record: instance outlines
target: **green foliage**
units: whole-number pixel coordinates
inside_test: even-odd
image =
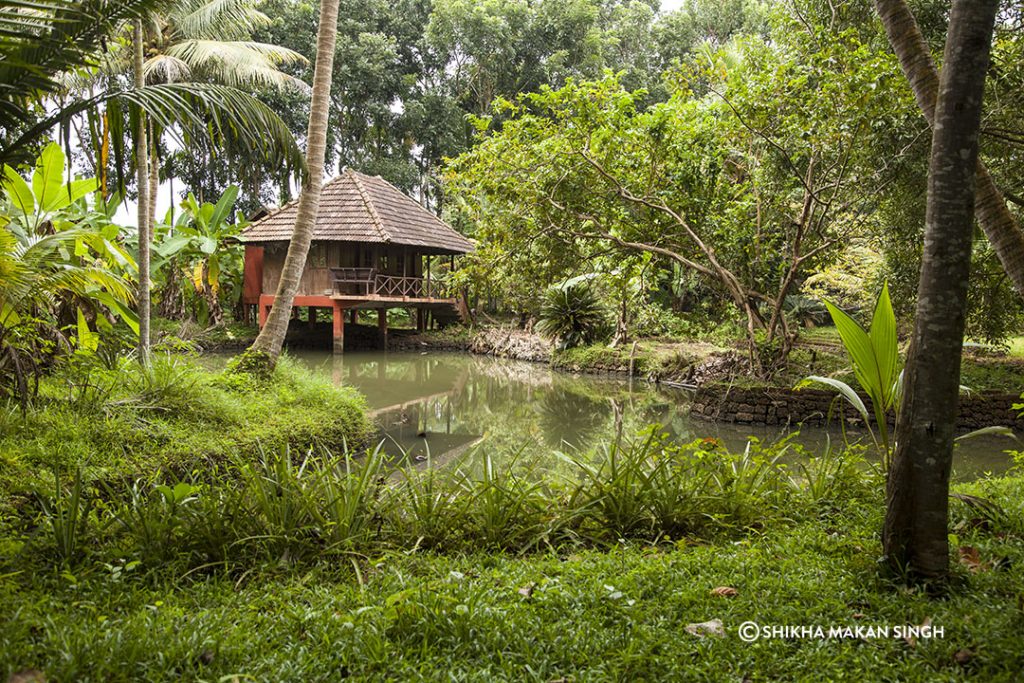
[[[244,217],[234,222],[228,221],[239,193],[238,187],[233,185],[228,187],[215,204],[207,202],[199,203],[191,191],[181,203],[181,211],[172,225],[170,211],[162,224],[156,226],[153,267],[160,291],[162,310],[181,314],[187,308],[201,324],[222,325],[224,304],[230,306],[239,299],[243,274],[243,245],[234,239],[247,224]]]
[[[59,474],[59,469],[54,468],[54,494],[52,498],[41,493],[37,495],[41,516],[45,525],[49,531],[53,549],[60,560],[66,565],[78,559],[88,538],[92,501],[83,480],[81,468],[76,469],[74,479],[69,491],[63,486]]]
[[[888,417],[890,410],[898,411],[902,379],[895,317],[887,286],[884,285],[876,300],[870,328],[866,329],[852,317],[833,304],[826,302],[828,308],[850,360],[860,389],[869,397],[874,417],[874,424],[879,436],[876,443],[883,458],[883,467],[887,472],[892,449],[889,438]],[[844,399],[856,409],[870,430],[871,421],[867,408],[856,392],[847,384],[834,378],[810,376],[800,384],[815,383],[824,384],[836,389]]]
[[[607,331],[607,312],[591,284],[585,280],[567,282],[550,288],[546,291],[536,330],[549,338],[558,340],[561,347],[568,348],[589,344],[599,340]]]
[[[63,152],[52,142],[40,154],[30,184],[7,165],[3,167],[4,202],[0,205],[0,396],[14,396],[25,406],[37,386],[44,367],[74,347],[77,353],[86,355],[109,352],[106,342],[127,333],[122,324],[134,334],[137,330],[137,319],[131,308],[135,262],[119,241],[120,227],[109,221],[113,209],[98,199],[91,203],[86,199],[97,183],[89,178],[64,183],[66,162]]]
[[[304,172],[304,158],[283,121],[273,110],[246,92],[222,84],[168,83],[124,89],[125,79],[99,78],[96,74],[110,45],[121,47],[119,38],[127,23],[170,8],[174,4],[160,0],[121,0],[99,3],[92,0],[71,0],[57,4],[38,4],[28,13],[15,12],[5,19],[5,39],[0,45],[0,75],[6,86],[0,101],[0,165],[27,161],[38,142],[59,126],[61,139],[69,140],[73,122],[91,134],[97,155],[96,171],[105,177],[108,160],[113,160],[119,188],[125,187],[126,160],[135,156],[130,145],[139,115],[146,115],[154,130],[170,133],[183,148],[196,139],[217,142],[231,158],[264,159],[271,167],[283,168],[285,174]],[[210,15],[210,6],[198,12],[199,17]]]
[[[1024,556],[1020,539],[1024,478],[1005,477],[956,486],[956,492],[989,499],[1006,513],[994,526],[971,524],[978,514],[957,502],[951,510],[959,543],[976,549],[984,563],[999,563],[975,572],[956,566],[957,582],[942,599],[877,580],[881,496],[862,487],[816,507],[812,514],[781,524],[771,520],[747,537],[661,539],[659,543],[611,540],[612,548],[567,547],[519,555],[493,552],[375,552],[352,563],[332,555],[315,564],[287,569],[273,560],[203,568],[185,576],[187,564],[149,567],[119,553],[121,549],[70,572],[40,567],[35,555],[4,556],[0,576],[0,675],[34,667],[56,680],[135,680],[141,670],[149,680],[218,679],[243,671],[260,680],[330,679],[343,667],[352,678],[371,680],[407,678],[521,679],[525,660],[536,679],[719,679],[736,669],[771,679],[956,680],[968,677],[997,681],[1013,681],[1023,662],[1015,629],[1019,616],[1006,599],[1019,594]],[[919,638],[911,648],[900,637],[847,642],[806,639],[742,642],[735,631],[744,620],[767,624],[920,625],[928,617],[945,630],[942,638]],[[687,624],[722,620],[725,636],[700,638],[686,633]],[[711,594],[717,586],[734,586],[738,593],[728,599]],[[965,665],[954,656],[968,648],[973,654]],[[83,608],[98,611],[96,618],[82,619]],[[332,643],[330,648],[309,647],[310,641]],[[179,510],[200,505],[203,493]]]
[[[557,282],[585,270],[598,272],[607,282],[620,275],[626,261],[646,258],[654,274],[677,266],[703,281],[708,295],[726,301],[748,324],[752,361],[759,328],[785,354],[794,333],[780,309],[787,295],[796,293],[803,279],[828,267],[851,239],[864,235],[865,214],[858,209],[889,181],[894,169],[880,165],[862,140],[875,129],[900,124],[916,112],[909,97],[877,86],[881,74],[900,75],[893,58],[848,32],[838,36],[788,20],[772,41],[741,37],[669,73],[669,97],[651,105],[644,90],[627,90],[618,77],[606,74],[602,80],[569,80],[565,85],[495,103],[491,118],[478,120],[479,144],[449,164],[449,217],[471,228],[481,247],[470,257],[467,271],[480,289],[501,295],[521,309],[537,294],[537,284]],[[825,110],[806,98],[806,87],[813,87],[833,104]]]
[[[563,456],[552,471],[537,471],[516,457],[499,461],[478,450],[443,470],[406,468],[388,481],[380,446],[362,458],[347,449],[339,457],[312,447],[301,458],[285,443],[268,453],[260,447],[189,470],[176,463],[159,463],[164,469],[126,485],[123,476],[105,481],[95,519],[90,518],[81,474],[73,490],[53,504],[39,503],[54,532],[41,544],[64,561],[83,560],[127,543],[131,558],[149,566],[183,562],[195,570],[210,561],[241,566],[254,560],[290,565],[296,562],[315,563],[326,554],[366,553],[385,548],[427,547],[448,550],[491,549],[521,553],[543,547],[614,544],[621,538],[648,539],[733,535],[763,526],[767,521],[813,513],[817,506],[869,488],[870,477],[853,451],[821,467],[801,449],[787,441],[765,445],[753,439],[742,454],[730,454],[712,439],[677,445],[656,427],[635,438],[592,453],[581,450]],[[783,457],[799,458],[802,476],[791,476]],[[102,527],[121,533],[103,536],[96,531]],[[81,542],[86,536],[97,541],[89,547]]]

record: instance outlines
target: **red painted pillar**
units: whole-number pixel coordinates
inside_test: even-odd
[[[259,296],[258,310],[259,308],[259,324],[260,328],[264,327],[271,307],[272,307],[275,297],[272,295],[266,295],[264,294]]]
[[[333,353],[340,354],[344,352],[344,309],[339,302],[335,301],[333,305],[333,313],[332,317],[333,327]]]

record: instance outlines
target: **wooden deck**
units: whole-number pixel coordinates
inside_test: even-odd
[[[332,301],[349,302],[356,304],[348,307],[371,309],[382,307],[374,304],[396,304],[391,307],[399,307],[403,304],[420,306],[425,305],[457,305],[458,300],[454,298],[417,297],[403,296],[394,296],[375,294],[366,295],[352,294],[334,294],[329,297]]]
[[[333,333],[333,349],[335,353],[342,353],[344,348],[344,323],[346,313],[350,311],[354,317],[357,310],[377,310],[378,331],[382,348],[386,348],[388,331],[386,311],[389,308],[415,307],[418,311],[418,329],[422,329],[425,319],[424,311],[442,308],[459,308],[458,298],[448,298],[396,295],[373,292],[368,294],[364,293],[345,294],[339,293],[319,295],[295,295],[293,302],[294,307],[309,307],[311,320],[315,319],[316,309],[330,309]],[[276,296],[262,293],[258,299],[258,319],[260,327],[264,326]]]

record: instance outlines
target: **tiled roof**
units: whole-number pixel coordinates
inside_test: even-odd
[[[313,237],[314,241],[337,241],[379,243],[420,247],[451,253],[465,253],[473,250],[472,243],[414,200],[378,176],[371,177],[349,169],[336,178],[323,185],[316,225]],[[297,200],[293,200],[256,221],[241,232],[243,242],[255,243],[290,240],[297,211]]]

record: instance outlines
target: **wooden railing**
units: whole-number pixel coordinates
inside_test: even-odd
[[[445,282],[429,281],[424,278],[380,274],[371,268],[331,268],[334,291],[339,294],[358,295],[373,295],[392,298],[449,298]]]

